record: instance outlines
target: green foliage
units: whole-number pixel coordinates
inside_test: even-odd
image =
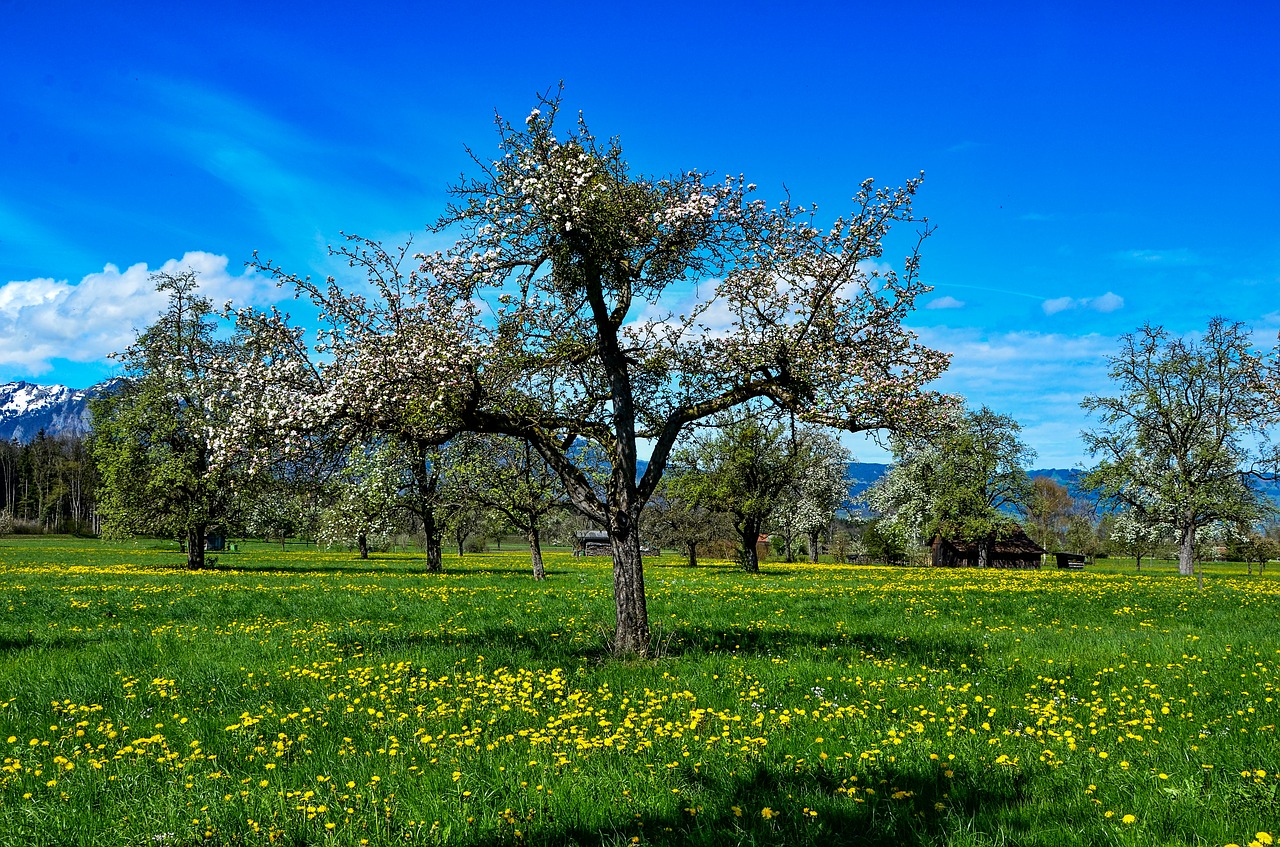
[[[232,501],[231,476],[224,468],[214,467],[210,441],[223,418],[217,404],[231,353],[227,343],[216,340],[216,322],[210,301],[197,293],[198,281],[193,270],[177,274],[158,273],[151,276],[158,290],[168,295],[168,306],[157,322],[142,333],[131,347],[116,356],[125,372],[114,388],[91,402],[94,428],[92,450],[101,480],[98,503],[104,537],[120,539],[141,535],[165,535],[182,539],[188,549],[189,567],[202,567],[205,533],[229,515]]]
[[[784,495],[799,479],[798,451],[785,426],[759,412],[741,416],[718,418],[716,427],[675,454],[670,489],[677,498],[688,504],[731,516],[740,540],[740,553],[745,571],[758,571],[756,542],[772,513],[783,501]]]
[[[1100,462],[1082,478],[1082,485],[1131,512],[1133,519],[1151,527],[1168,527],[1178,539],[1181,572],[1191,574],[1195,556],[1197,532],[1220,521],[1249,525],[1264,517],[1260,497],[1247,483],[1248,474],[1276,465],[1276,453],[1268,447],[1268,436],[1280,413],[1266,369],[1275,366],[1276,358],[1254,353],[1248,328],[1215,317],[1198,339],[1175,338],[1161,327],[1148,325],[1122,338],[1120,351],[1108,361],[1117,393],[1112,396],[1089,395],[1081,405],[1099,419],[1098,426],[1084,434],[1086,447]]]
[[[1034,491],[1025,469],[1036,453],[1019,439],[1020,425],[1010,417],[985,408],[970,412],[956,410],[938,431],[921,436],[896,436],[891,441],[895,464],[865,497],[874,512],[898,524],[906,537],[926,541],[938,533],[953,539],[982,543],[1004,536],[1017,526],[1012,513],[1024,511]]]

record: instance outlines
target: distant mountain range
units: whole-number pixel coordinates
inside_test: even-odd
[[[23,381],[0,384],[0,439],[25,443],[33,440],[40,431],[52,436],[63,435],[83,436],[90,431],[89,399],[97,394],[102,385],[86,389],[73,389],[59,385],[39,385]]]

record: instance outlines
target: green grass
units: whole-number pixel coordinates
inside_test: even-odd
[[[550,554],[546,583],[533,583],[524,552],[446,557],[446,574],[426,575],[419,557],[391,553],[363,563],[350,554],[246,544],[205,572],[188,573],[172,544],[119,545],[64,538],[8,538],[0,547],[0,845],[387,844],[1248,844],[1258,832],[1278,836],[1280,575],[1246,576],[1243,565],[1208,565],[1204,592],[1168,563],[1103,562],[1082,572],[981,572],[765,563],[761,575],[746,575],[721,562],[689,570],[672,557],[648,563],[646,578],[659,659],[618,662],[605,653],[612,608],[608,562]]]

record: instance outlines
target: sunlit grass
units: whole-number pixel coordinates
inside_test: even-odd
[[[1109,562],[1087,572],[944,571],[769,563],[754,577],[723,563],[688,569],[673,558],[649,562],[646,575],[660,659],[616,662],[604,650],[612,610],[608,562],[550,554],[546,584],[532,582],[525,552],[447,557],[445,575],[424,574],[420,557],[396,553],[361,562],[350,554],[263,546],[223,556],[209,572],[186,573],[176,552],[158,543],[120,546],[64,539],[6,540],[0,546],[0,844],[685,844],[1247,844],[1277,834],[1280,578],[1245,576],[1242,566],[1208,566],[1205,591],[1162,568]]]

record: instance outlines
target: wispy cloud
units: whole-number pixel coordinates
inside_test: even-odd
[[[953,353],[951,367],[938,382],[939,389],[964,395],[971,406],[987,405],[996,411],[1012,415],[1023,427],[1024,440],[1038,451],[1040,466],[1069,467],[1083,461],[1083,449],[1077,434],[1090,423],[1078,403],[1087,394],[1106,394],[1110,388],[1106,359],[1116,352],[1116,338],[1095,334],[1076,336],[1062,333],[1018,332],[988,332],[974,328],[922,327],[917,330],[924,344]]]
[[[960,300],[948,295],[932,299],[924,305],[926,309],[959,309],[965,307],[965,301]]]
[[[1053,315],[1064,311],[1075,310],[1090,310],[1103,313],[1110,313],[1118,310],[1124,306],[1124,298],[1109,291],[1104,294],[1096,297],[1075,298],[1066,296],[1045,300],[1042,304],[1042,309],[1046,315]]]
[[[139,263],[122,270],[111,264],[75,283],[46,278],[12,281],[0,285],[0,363],[34,376],[50,371],[52,359],[59,358],[79,362],[97,362],[129,345],[138,331],[153,322],[165,305],[165,297],[155,291],[147,264]],[[201,292],[219,305],[229,299],[241,304],[262,304],[280,296],[272,281],[252,274],[233,275],[227,272],[228,258],[195,250],[166,262],[157,270],[176,274],[190,268],[199,275]]]
[[[1162,250],[1142,249],[1123,251],[1114,256],[1121,263],[1144,266],[1189,266],[1205,264],[1204,260],[1191,250],[1184,248]]]

